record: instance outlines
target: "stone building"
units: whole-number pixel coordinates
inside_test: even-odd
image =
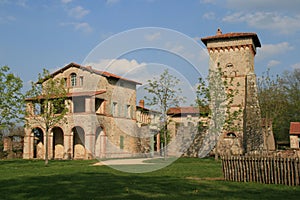
[[[231,130],[223,130],[217,144],[216,149],[218,154],[222,154],[226,153],[231,154],[240,154],[257,150],[261,150],[263,146],[263,135],[261,125],[261,118],[259,104],[257,96],[256,77],[254,70],[254,59],[256,52],[256,48],[261,46],[258,36],[254,33],[229,33],[223,34],[219,28],[216,35],[202,38],[201,39],[206,46],[209,54],[210,60],[209,66],[210,70],[215,71],[220,67],[222,74],[222,79],[232,79],[234,88],[228,88],[229,90],[233,89],[237,89],[238,93],[233,99],[230,110],[233,111],[241,108],[242,111],[235,123],[240,129],[235,131]]]
[[[63,78],[65,81],[65,86],[68,90],[67,99],[69,108],[66,116],[67,122],[56,126],[52,129],[49,138],[49,158],[58,159],[79,159],[102,158],[133,156],[139,152],[137,145],[136,118],[136,87],[139,83],[121,77],[107,72],[96,70],[89,66],[85,67],[75,63],[71,63],[51,74],[55,78]],[[34,158],[44,158],[45,144],[45,128],[36,122],[33,118],[28,118],[29,125],[25,130],[23,158],[27,159]],[[27,110],[34,113],[35,105],[35,99],[26,99]]]
[[[290,122],[290,132],[289,130],[290,136],[290,147],[293,148],[300,148],[300,122]]]

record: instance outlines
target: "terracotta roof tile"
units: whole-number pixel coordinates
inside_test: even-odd
[[[218,34],[213,36],[209,36],[207,37],[201,38],[201,40],[206,46],[207,44],[207,42],[213,40],[223,39],[238,38],[244,38],[251,37],[253,40],[256,47],[261,47],[261,44],[258,37],[256,33],[245,33],[241,32],[243,33],[232,33]]]
[[[57,75],[57,74],[62,72],[71,67],[74,67],[91,72],[99,75],[104,76],[108,78],[113,78],[130,82],[140,85],[141,85],[141,83],[128,79],[122,77],[105,71],[102,71],[94,69],[90,66],[83,66],[73,62],[60,69],[51,74],[51,76],[53,76]]]
[[[199,108],[195,107],[191,107],[191,106],[189,107],[174,107],[169,109],[167,113],[169,115],[184,114],[200,114],[199,112]],[[203,111],[208,111],[208,108],[203,108]]]

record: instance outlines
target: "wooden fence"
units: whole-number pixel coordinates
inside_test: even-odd
[[[289,158],[267,157],[222,157],[222,162],[223,172],[225,180],[231,181],[246,182],[256,182],[268,184],[282,184],[292,186],[300,185],[300,163],[299,158]]]

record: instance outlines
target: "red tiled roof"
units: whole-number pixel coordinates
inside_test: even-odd
[[[130,82],[141,85],[141,83],[131,80],[127,79],[117,75],[104,71],[102,71],[94,69],[90,66],[83,66],[76,63],[71,63],[51,74],[52,77],[62,72],[71,67],[74,67],[91,72],[108,78],[113,78]]]
[[[300,122],[290,122],[290,134],[300,134]]]
[[[209,36],[207,37],[201,38],[201,40],[206,46],[208,41],[223,39],[240,38],[245,38],[249,37],[252,38],[256,47],[261,47],[261,44],[258,37],[256,33],[226,33],[224,34],[218,34],[213,36]]]
[[[195,107],[191,107],[192,106],[188,107],[176,107],[170,108],[167,112],[168,115],[185,114],[200,114],[199,108]]]

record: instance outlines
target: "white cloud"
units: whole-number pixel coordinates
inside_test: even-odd
[[[257,59],[263,59],[274,56],[286,53],[286,52],[294,49],[293,45],[292,47],[288,42],[281,42],[283,43],[273,44],[263,44],[261,49],[258,49],[259,53],[257,55]]]
[[[239,10],[248,10],[246,11],[253,10],[267,10],[272,11],[270,10],[277,11],[288,11],[286,12],[297,11],[298,13],[300,5],[300,1],[298,0],[279,1],[269,0],[253,0],[249,1],[241,0],[227,0],[226,5],[226,7]]]
[[[106,0],[106,4],[111,5],[115,4],[121,1],[119,0]]]
[[[280,61],[274,60],[270,60],[267,65],[268,68],[270,68],[280,64]]]
[[[68,12],[68,14],[72,17],[79,19],[83,18],[86,15],[90,12],[89,10],[85,9],[84,8],[80,6],[75,6],[77,7],[71,8]]]
[[[208,4],[215,4],[216,2],[216,0],[201,0],[201,3]]]
[[[93,29],[92,28],[88,23],[84,22],[73,22],[69,23],[62,23],[59,25],[64,26],[73,26],[76,31],[80,31],[85,33],[89,33],[92,32]]]
[[[88,62],[84,65],[88,65],[91,66],[96,69],[104,71],[106,71],[122,76],[126,75],[127,77],[129,72],[130,73],[140,67],[144,66],[147,63],[139,63],[135,60],[134,59],[130,60],[124,59],[102,59],[97,62]]]
[[[206,19],[212,20],[216,18],[215,13],[213,12],[206,12],[208,13],[204,13],[203,18]]]
[[[64,4],[67,4],[72,2],[72,0],[62,0],[60,1]]]
[[[161,34],[160,32],[155,32],[157,33],[149,34],[145,35],[145,39],[148,41],[152,41],[156,40],[160,38]]]
[[[17,19],[13,16],[3,16],[1,17],[0,15],[0,24],[3,24],[12,22],[16,20]]]
[[[262,29],[270,30],[271,31],[282,34],[287,34],[294,33],[298,31],[300,31],[300,15],[292,16],[291,16],[280,14],[276,12],[257,12],[251,13],[237,12],[230,15],[225,16],[222,20],[222,21],[230,23],[246,23],[251,27]]]
[[[60,1],[64,4],[67,4],[73,1],[71,0],[62,0]]]
[[[291,68],[296,69],[300,69],[300,62],[298,63],[294,63],[296,64],[291,65]]]

